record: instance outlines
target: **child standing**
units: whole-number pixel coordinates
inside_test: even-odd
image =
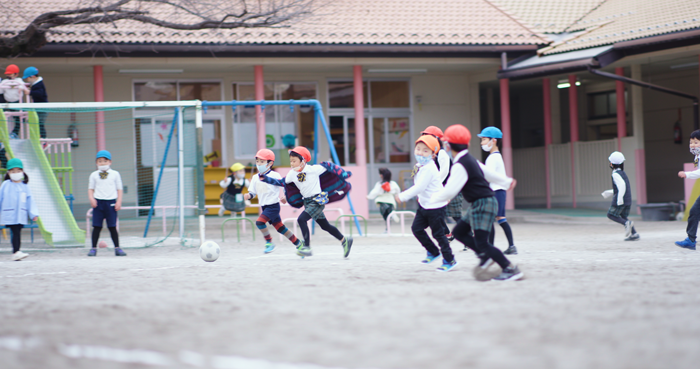
[[[271,225],[281,234],[287,237],[297,248],[301,246],[301,242],[282,222],[280,216],[280,199],[279,188],[273,185],[258,180],[260,175],[278,180],[282,180],[280,174],[272,170],[275,158],[274,153],[268,149],[262,149],[257,152],[255,158],[259,176],[252,176],[248,189],[248,193],[244,195],[244,200],[249,200],[257,196],[262,213],[256,221],[256,225],[263,235],[266,241],[264,253],[269,253],[275,250],[275,246],[272,242],[272,238],[266,226],[266,222]]]
[[[218,215],[222,217],[227,209],[233,213],[243,212],[245,209],[245,204],[242,193],[243,189],[250,186],[250,182],[245,177],[245,166],[240,163],[235,163],[230,168],[231,174],[219,183],[220,186],[226,190],[220,195],[220,201],[223,206],[220,209]]]
[[[11,64],[6,67],[5,73],[6,79],[2,81],[2,86],[0,86],[0,92],[2,92],[7,103],[16,103],[21,102],[22,94],[28,94],[29,90],[27,89],[23,80],[19,76],[20,70],[18,66],[14,64]],[[12,138],[18,137],[20,132],[20,121],[19,117],[14,117],[15,125],[12,132]]]
[[[379,168],[379,172],[381,179],[380,181],[376,183],[374,187],[366,197],[371,200],[374,199],[386,224],[388,216],[393,212],[396,207],[394,196],[401,192],[399,185],[394,181],[391,180],[392,174],[388,168]],[[385,234],[387,232],[386,228],[384,232]]]
[[[422,262],[426,264],[430,263],[439,257],[442,252],[443,264],[436,271],[447,272],[453,269],[458,264],[452,253],[449,242],[445,233],[445,213],[448,199],[438,201],[430,200],[432,196],[443,188],[437,167],[434,161],[434,156],[440,151],[440,145],[437,139],[430,135],[423,135],[415,142],[414,155],[417,163],[414,169],[414,185],[396,196],[396,202],[404,202],[417,196],[419,201],[418,208],[411,227],[413,234],[427,251],[427,256]],[[432,242],[425,229],[430,227],[433,238],[438,242],[440,249]]]
[[[502,269],[501,274],[492,279],[503,281],[520,279],[524,275],[517,266],[509,261],[500,250],[494,247],[488,240],[497,212],[498,204],[488,182],[496,182],[512,190],[517,181],[501,175],[480,164],[468,151],[471,134],[466,127],[459,125],[453,125],[446,130],[444,136],[448,149],[455,156],[451,174],[444,189],[432,196],[431,201],[444,201],[453,197],[456,193],[461,192],[465,199],[472,204],[466,214],[457,224],[453,230],[455,238],[476,252],[480,259],[480,264],[474,268],[474,276],[478,279],[482,279],[484,271],[495,261]]]
[[[684,240],[675,242],[676,245],[680,247],[692,250],[696,250],[696,240],[698,224],[700,220],[700,201],[696,200],[689,212],[688,221],[686,232],[688,237]],[[696,130],[691,133],[689,143],[690,152],[695,156],[694,159],[695,168],[698,168],[698,164],[700,156],[700,130]],[[700,179],[700,169],[689,172],[681,171],[677,174],[681,178],[696,179]]]
[[[34,103],[47,103],[48,99],[46,89],[43,81],[43,77],[38,76],[39,72],[37,68],[30,66],[24,70],[23,77],[30,85],[30,89],[29,93]],[[37,114],[39,119],[40,129],[40,138],[46,138],[45,122],[47,114],[45,111],[38,111]]]
[[[23,164],[21,160],[17,158],[13,158],[8,161],[7,168],[3,183],[0,187],[0,215],[1,213],[0,223],[11,230],[13,253],[12,260],[19,261],[25,258],[29,255],[20,251],[21,241],[21,230],[28,222],[28,217],[36,222],[38,215],[38,210],[28,185],[27,184],[29,179],[23,170]]]
[[[607,217],[612,220],[625,226],[625,241],[635,241],[641,239],[634,227],[634,223],[627,219],[631,206],[631,189],[629,181],[624,169],[625,156],[620,152],[616,151],[609,156],[609,165],[612,170],[612,179],[613,189],[604,192],[602,195],[607,198],[608,195],[612,194],[612,203],[608,211]]]
[[[506,176],[505,165],[499,150],[499,141],[503,136],[501,130],[496,127],[491,126],[483,129],[482,132],[477,136],[481,138],[481,147],[483,151],[489,152],[489,155],[485,161],[485,166],[496,172]],[[496,216],[496,220],[503,230],[507,238],[509,246],[503,253],[507,255],[517,255],[517,250],[513,241],[512,229],[507,221],[505,211],[507,195],[505,187],[495,183],[490,183],[490,187],[494,192],[498,205],[498,212]],[[490,243],[494,245],[495,231],[493,228],[489,238]]]
[[[96,164],[98,169],[92,173],[89,178],[88,196],[93,210],[92,248],[87,255],[91,257],[96,256],[99,238],[103,225],[103,221],[106,221],[115,249],[115,256],[126,256],[127,254],[120,248],[117,227],[118,212],[121,208],[122,204],[123,187],[121,177],[118,171],[111,169],[112,160],[110,151],[102,150],[96,154]]]
[[[329,223],[323,212],[325,204],[344,197],[348,192],[335,190],[332,194],[323,189],[321,177],[328,172],[334,174],[343,180],[349,177],[350,173],[337,166],[330,163],[324,163],[320,165],[306,164],[311,161],[311,154],[305,147],[299,146],[289,151],[291,169],[284,180],[275,180],[263,175],[259,178],[267,183],[285,187],[287,194],[286,198],[293,207],[293,198],[289,193],[288,185],[293,184],[298,191],[303,202],[304,210],[297,220],[299,226],[303,234],[304,240],[297,249],[297,254],[302,257],[311,256],[312,252],[310,248],[310,236],[307,222],[313,218],[320,227],[341,242],[344,257],[348,258],[353,242],[353,238],[343,236],[337,228]],[[346,183],[338,183],[341,187]],[[349,189],[349,185],[342,188]],[[334,195],[335,199],[331,199]]]

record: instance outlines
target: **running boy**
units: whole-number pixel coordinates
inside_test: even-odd
[[[481,133],[477,136],[481,138],[481,147],[483,151],[490,152],[485,162],[486,167],[506,177],[505,164],[499,150],[499,140],[503,138],[501,130],[496,127],[491,126],[483,129]],[[517,254],[517,249],[514,245],[512,231],[505,214],[506,200],[506,188],[495,183],[490,183],[490,188],[493,190],[498,203],[498,211],[496,220],[503,230],[507,238],[509,246],[504,252],[505,255]],[[492,229],[489,238],[490,243],[494,245],[495,231]]]
[[[401,192],[399,185],[394,181],[391,180],[392,174],[388,168],[379,168],[379,173],[381,177],[380,181],[376,183],[374,187],[366,197],[371,200],[374,199],[386,224],[389,215],[393,212],[396,207],[396,204],[394,196]],[[398,215],[394,214],[393,218],[396,219]],[[384,234],[388,231],[385,229]]]
[[[688,237],[684,240],[675,242],[676,245],[680,247],[692,250],[696,250],[696,240],[698,224],[700,220],[700,201],[696,200],[689,212],[688,221],[686,232]],[[700,156],[700,130],[696,130],[691,133],[689,143],[690,152],[695,156],[694,159],[695,168],[698,168],[698,164]],[[700,169],[689,172],[681,171],[677,174],[681,178],[696,179],[700,179]]]
[[[319,226],[341,242],[344,257],[348,258],[354,239],[343,236],[338,229],[329,223],[323,212],[326,203],[337,201],[345,196],[350,187],[344,180],[352,174],[331,163],[323,163],[319,165],[306,164],[311,161],[311,154],[305,147],[299,146],[289,151],[291,169],[284,180],[276,180],[261,174],[260,179],[267,183],[285,187],[286,198],[292,206],[299,207],[303,201],[304,210],[297,220],[305,240],[297,247],[297,254],[302,257],[311,256],[312,252],[310,248],[310,236],[307,222],[313,218]],[[332,187],[333,191],[327,189],[322,182],[322,177],[328,173],[334,174],[333,178],[341,178]],[[296,190],[301,195],[297,196]],[[295,185],[292,189],[290,185]]]
[[[260,181],[258,176],[252,176],[247,194],[243,195],[245,200],[249,200],[257,196],[259,204],[262,210],[262,214],[257,218],[256,225],[261,232],[266,241],[264,253],[269,253],[275,250],[275,246],[272,242],[272,238],[267,228],[266,223],[271,225],[281,234],[285,236],[297,247],[301,246],[301,242],[282,222],[280,216],[280,199],[279,188],[273,185]],[[262,149],[257,152],[255,158],[256,162],[256,166],[260,175],[266,176],[277,180],[281,180],[280,174],[272,170],[275,158],[274,153],[268,149]]]
[[[445,233],[445,213],[448,200],[435,201],[430,198],[443,188],[434,159],[440,149],[440,145],[437,139],[430,135],[423,135],[415,142],[414,155],[417,163],[414,169],[414,185],[396,196],[396,202],[405,202],[414,197],[418,196],[419,204],[411,229],[416,238],[427,251],[427,256],[422,262],[426,264],[430,263],[439,257],[442,252],[443,263],[436,271],[447,272],[453,269],[457,264]],[[433,237],[438,242],[440,249],[432,242],[425,229],[430,227]]]
[[[117,227],[118,212],[121,208],[122,204],[123,187],[121,177],[118,171],[111,169],[111,152],[104,150],[100,150],[96,156],[96,163],[98,170],[93,172],[89,177],[88,195],[93,211],[92,247],[88,254],[89,257],[96,256],[99,238],[103,225],[103,221],[106,221],[115,249],[115,256],[124,256],[128,255],[120,248]]]
[[[634,223],[627,219],[631,206],[631,189],[629,181],[624,169],[625,156],[620,152],[616,151],[609,156],[609,165],[612,170],[612,179],[613,189],[606,191],[602,194],[605,198],[612,196],[612,203],[607,213],[607,217],[612,220],[625,226],[625,241],[635,241],[641,239],[634,227]]]
[[[453,197],[460,191],[471,205],[466,214],[457,224],[453,230],[455,238],[476,252],[480,259],[480,263],[474,270],[474,276],[479,280],[484,280],[484,273],[494,260],[502,268],[502,272],[493,279],[502,281],[520,279],[524,275],[517,266],[509,261],[500,250],[494,247],[488,240],[497,212],[498,205],[493,192],[489,186],[489,181],[497,183],[511,189],[515,186],[516,180],[498,174],[479,163],[468,151],[471,134],[467,128],[461,125],[453,125],[446,130],[444,136],[447,149],[453,153],[454,161],[450,177],[444,189],[430,197],[433,202],[445,201]]]

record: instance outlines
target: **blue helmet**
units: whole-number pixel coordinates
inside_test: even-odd
[[[102,150],[98,152],[96,156],[96,159],[103,158],[107,158],[105,159],[111,160],[111,154],[109,151],[105,150]]]
[[[479,137],[484,138],[482,137],[491,138],[502,139],[503,135],[501,130],[496,127],[490,126],[483,129],[480,134],[476,135]]]
[[[23,75],[23,79],[25,79],[29,77],[38,75],[39,73],[38,69],[36,67],[30,66],[25,69]]]

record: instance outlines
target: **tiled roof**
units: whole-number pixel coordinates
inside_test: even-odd
[[[572,32],[574,36],[561,43],[554,44],[543,54],[551,54],[612,44],[618,42],[700,28],[700,0],[608,0],[577,22],[571,25],[567,31]]]
[[[521,21],[534,31],[540,33],[561,33],[571,25],[594,9],[606,0],[490,0],[491,2]]]
[[[537,34],[486,0],[342,0],[333,2],[321,11],[322,15],[306,19],[287,28],[260,28],[246,29],[179,31],[128,20],[118,21],[115,26],[110,24],[61,26],[53,29],[47,37],[51,43],[85,43],[100,42],[123,43],[244,44],[392,44],[481,45],[537,45],[549,44],[549,40]],[[86,4],[87,0],[2,0],[7,4],[20,10],[22,15],[13,14],[4,19],[0,14],[0,34],[12,35],[25,27],[29,21],[44,11],[73,8],[78,3]],[[148,8],[154,13],[166,16],[169,20],[189,17],[183,14],[163,14],[158,5],[148,4]]]

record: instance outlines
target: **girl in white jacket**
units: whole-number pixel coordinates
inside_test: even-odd
[[[382,179],[382,180],[376,183],[374,187],[366,197],[371,200],[374,199],[380,210],[381,215],[386,223],[389,214],[396,208],[396,204],[394,196],[399,194],[401,190],[399,186],[396,182],[391,180],[392,174],[390,170],[386,168],[379,168],[379,173]],[[397,217],[395,214],[392,219],[396,221]]]

